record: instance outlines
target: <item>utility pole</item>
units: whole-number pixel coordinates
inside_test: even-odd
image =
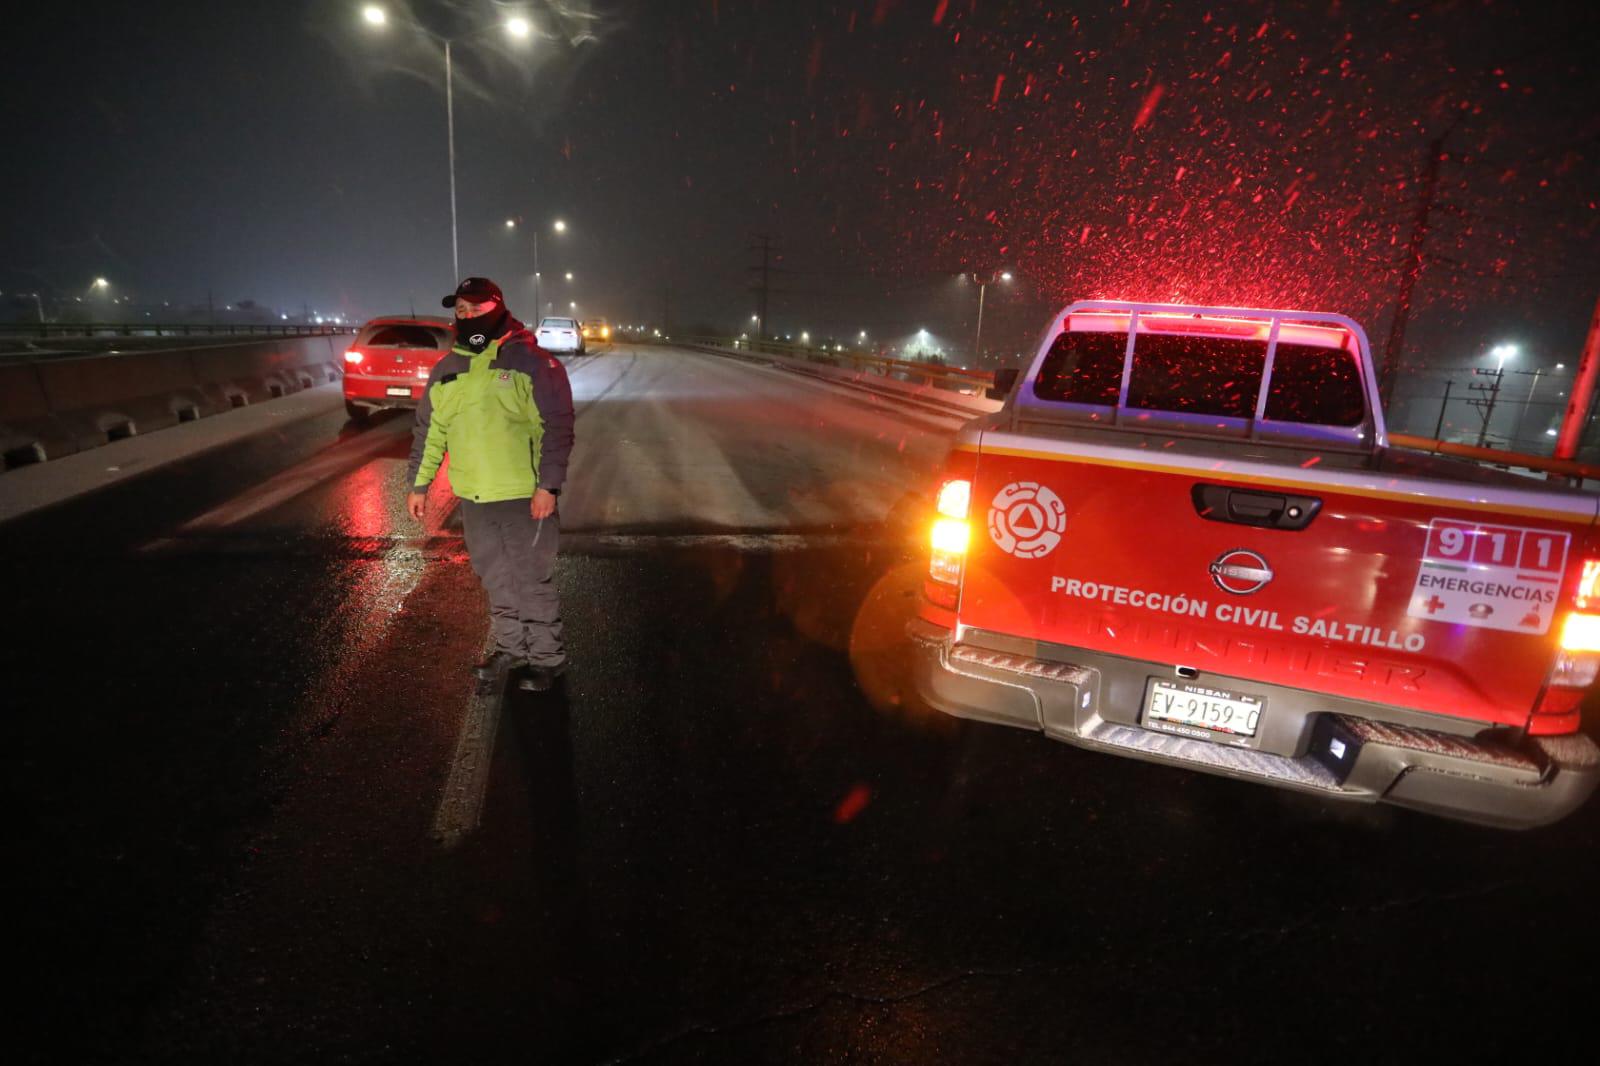
[[[759,233],[754,239],[757,243],[747,250],[760,253],[760,264],[746,268],[759,280],[749,288],[758,298],[758,339],[767,339],[771,334],[769,318],[770,295],[775,291],[771,287],[771,275],[791,272],[772,265],[775,253],[781,259],[781,248],[775,248],[771,236]]]
[[[1450,394],[1453,386],[1453,379],[1446,379],[1445,390],[1436,425],[1434,436],[1435,441],[1441,439],[1442,427],[1450,398]]]
[[[1423,266],[1423,250],[1429,228],[1429,217],[1437,189],[1439,170],[1448,131],[1429,143],[1427,162],[1421,182],[1417,211],[1407,248],[1405,266],[1398,302],[1385,348],[1383,364],[1380,372],[1379,389],[1382,406],[1387,410],[1393,398],[1414,291]]]
[[[1503,379],[1504,370],[1503,367],[1493,370],[1475,369],[1473,374],[1493,378],[1492,383],[1486,384],[1469,383],[1469,389],[1474,392],[1487,393],[1487,399],[1479,398],[1468,400],[1469,404],[1479,409],[1482,426],[1477,444],[1480,448],[1485,447],[1489,429]]]
[[[1600,300],[1597,300],[1584,347],[1582,351],[1553,454],[1558,459],[1572,459],[1577,455],[1584,432],[1590,422],[1590,411],[1600,373]]]

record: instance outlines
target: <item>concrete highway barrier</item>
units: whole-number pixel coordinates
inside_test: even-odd
[[[123,353],[8,360],[0,365],[0,456],[5,470],[28,465],[338,380],[342,370],[342,354],[348,339],[340,335],[252,340]]]
[[[771,351],[757,351],[691,338],[673,344],[698,351],[737,358],[829,381],[847,387],[876,394],[897,402],[947,415],[972,417],[1000,410],[1002,402],[950,388],[952,384],[969,384],[975,391],[984,383],[977,380],[949,380],[943,368],[929,368],[941,381],[926,377],[921,380],[903,380],[895,374],[904,373],[892,360],[855,359],[856,365],[836,365],[832,362]]]

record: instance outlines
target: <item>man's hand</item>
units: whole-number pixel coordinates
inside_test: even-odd
[[[411,517],[419,523],[423,521],[426,507],[426,493],[414,491],[407,495],[407,509]]]
[[[532,517],[536,520],[542,520],[553,514],[556,508],[556,496],[544,489],[537,489],[532,499],[530,509]]]

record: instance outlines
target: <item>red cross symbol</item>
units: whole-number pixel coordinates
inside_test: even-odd
[[[1436,596],[1438,595],[1432,595],[1429,599],[1422,604],[1427,610],[1430,615],[1447,604]]]

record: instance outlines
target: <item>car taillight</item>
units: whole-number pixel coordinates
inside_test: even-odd
[[[344,356],[345,361],[350,364],[358,364],[362,362],[364,358],[364,353],[354,349],[345,351]]]

